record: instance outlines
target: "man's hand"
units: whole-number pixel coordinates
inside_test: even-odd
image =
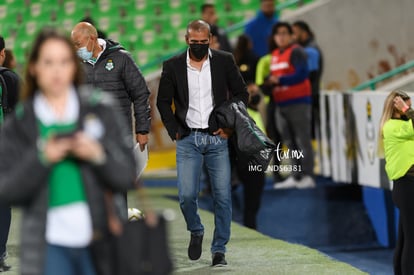
[[[136,134],[136,141],[139,143],[141,152],[144,151],[146,145],[147,145],[149,138],[148,139],[148,134]]]
[[[212,134],[217,135],[218,135],[223,138],[226,139],[228,139],[231,135],[233,132],[233,130],[228,128],[220,128],[215,132]]]

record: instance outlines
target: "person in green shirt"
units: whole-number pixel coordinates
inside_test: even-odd
[[[117,194],[133,189],[136,175],[132,144],[123,138],[123,121],[114,110],[112,105],[116,100],[94,88],[82,86],[82,71],[74,48],[69,38],[52,29],[44,29],[35,39],[25,75],[25,87],[22,93],[22,101],[5,122],[0,133],[0,200],[10,205],[18,205],[23,207],[21,243],[20,275],[89,275],[102,274],[92,247],[109,232],[108,218],[105,201],[108,193]]]
[[[414,274],[414,234],[414,173],[414,111],[411,107],[411,99],[405,92],[398,90],[390,93],[385,101],[380,124],[379,155],[385,157],[386,164],[385,169],[389,179],[393,181],[392,197],[394,202],[399,209],[399,216],[398,237],[394,257],[394,274]]]

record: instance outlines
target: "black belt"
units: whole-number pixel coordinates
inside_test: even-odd
[[[190,128],[191,131],[196,132],[208,133],[209,132],[209,128],[201,129],[203,128]]]

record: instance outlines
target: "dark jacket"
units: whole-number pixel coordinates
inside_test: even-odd
[[[187,51],[164,62],[159,87],[157,101],[157,106],[164,124],[170,137],[175,140],[177,132],[180,137],[188,135],[190,130],[186,122],[186,117],[189,105],[189,95],[187,73],[187,62],[186,64]],[[248,96],[246,86],[243,80],[231,54],[223,51],[211,50],[210,64],[213,96],[213,102],[214,106],[218,106],[227,100],[234,97],[247,104]],[[218,129],[209,124],[210,134]],[[174,101],[175,113],[171,106]]]
[[[253,119],[248,114],[246,107],[244,103],[235,99],[235,100],[228,101],[216,108],[214,110],[210,118],[211,123],[215,123],[221,128],[228,128],[234,130],[231,140],[234,149],[238,159],[242,160],[249,165],[260,165],[265,170],[274,154],[273,153],[276,148],[275,144],[257,127]]]
[[[4,112],[6,116],[11,113],[14,109],[18,101],[19,97],[20,80],[17,74],[9,69],[8,69],[4,67],[0,67],[0,73],[3,78],[4,79],[7,91],[7,95],[5,99],[4,95],[5,97],[4,89],[2,95],[2,99],[1,99]],[[0,86],[4,86],[3,85],[0,81]]]
[[[107,44],[105,49],[95,64],[93,65],[87,61],[83,62],[86,75],[85,82],[110,93],[118,100],[119,106],[115,109],[119,109],[128,123],[130,131],[132,127],[131,101],[133,105],[135,121],[135,133],[142,132],[148,133],[150,129],[150,110],[149,97],[150,93],[147,86],[144,78],[138,67],[130,55],[120,44],[110,40],[105,40]]]
[[[21,275],[42,275],[45,258],[45,227],[48,204],[48,176],[51,170],[50,166],[43,164],[39,157],[38,142],[39,135],[33,105],[33,98],[22,105],[18,105],[14,114],[4,124],[0,138],[0,197],[0,201],[13,205],[21,205],[24,210],[22,222],[21,241]],[[104,203],[103,192],[104,188],[118,192],[124,192],[132,188],[135,176],[134,165],[135,161],[130,147],[125,139],[120,138],[120,121],[107,103],[106,97],[85,91],[81,97],[79,122],[81,127],[85,118],[95,114],[103,124],[105,132],[101,140],[106,152],[106,161],[100,165],[93,165],[89,163],[80,163],[88,203],[90,208],[94,233],[94,238],[98,238],[107,231],[107,217]]]

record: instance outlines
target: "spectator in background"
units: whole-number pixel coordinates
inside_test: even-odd
[[[256,69],[258,58],[252,50],[252,43],[247,35],[240,35],[237,39],[236,45],[233,53],[236,63],[239,67],[240,72],[242,76],[246,83],[246,84],[250,85],[251,84],[255,86],[255,79]]]
[[[216,26],[212,26],[210,25],[211,38],[210,43],[210,48],[215,50],[219,50],[221,49],[220,44],[219,38],[218,27]]]
[[[111,40],[106,40],[99,38],[95,27],[89,23],[85,22],[81,22],[76,25],[73,30],[71,36],[79,57],[82,59],[84,70],[86,74],[86,83],[92,85],[112,94],[119,102],[118,110],[127,123],[127,127],[128,139],[132,132],[132,117],[131,104],[133,105],[135,121],[135,139],[140,145],[143,151],[148,141],[148,135],[150,128],[150,112],[149,97],[150,93],[144,78],[136,64],[129,53],[118,43]]]
[[[256,67],[256,71],[255,80],[256,84],[260,89],[264,95],[266,95],[265,99],[267,104],[266,107],[266,133],[272,140],[277,145],[281,140],[279,132],[276,126],[275,113],[275,105],[274,101],[272,97],[272,92],[273,84],[269,81],[271,61],[272,59],[272,52],[278,48],[273,38],[270,36],[268,40],[268,44],[269,50],[268,54],[260,58]],[[279,182],[283,180],[283,179],[279,173],[275,168],[273,174],[274,182]],[[279,165],[280,163],[275,153],[273,160],[273,165]]]
[[[398,236],[394,254],[394,275],[414,274],[414,222],[413,218],[414,212],[414,204],[413,200],[414,194],[414,112],[411,108],[411,100],[407,93],[400,91],[393,91],[387,97],[384,103],[383,111],[380,123],[378,150],[380,157],[385,157],[385,169],[389,179],[393,181],[392,199],[399,210],[399,215]]]
[[[249,171],[248,159],[240,158],[234,152],[233,148],[231,155],[232,168],[235,169],[236,176],[243,185],[243,198],[244,203],[243,216],[243,225],[252,229],[257,229],[257,216],[260,206],[261,198],[265,182],[265,171]],[[260,89],[255,83],[255,72],[258,59],[251,49],[251,43],[249,38],[245,34],[238,37],[234,53],[236,64],[238,65],[240,72],[246,83],[249,94],[249,99],[247,109],[249,116],[255,121],[257,126],[265,133],[265,130],[263,120],[258,108],[259,105],[262,99],[262,95]]]
[[[201,7],[201,17],[203,21],[207,22],[210,26],[212,30],[215,29],[216,34],[218,41],[220,49],[228,52],[232,52],[232,48],[229,41],[225,31],[217,26],[218,18],[214,4],[203,4]]]
[[[276,105],[276,109],[275,116],[277,127],[282,137],[283,142],[287,145],[289,150],[297,150],[302,152],[302,156],[298,158],[291,158],[291,163],[296,169],[291,168],[292,174],[284,182],[275,184],[274,188],[289,188],[293,187],[304,188],[310,188],[315,186],[313,175],[313,152],[311,142],[311,88],[308,76],[308,70],[306,54],[301,46],[293,43],[293,33],[291,25],[285,22],[279,22],[272,28],[272,35],[278,47],[272,54],[270,82],[274,85],[272,92],[273,99]]]
[[[0,74],[3,78],[5,83],[0,83],[0,87],[2,87],[2,96],[1,100],[2,106],[2,112],[6,118],[14,109],[19,99],[20,87],[20,80],[17,74],[9,68],[5,66],[5,62],[7,58],[7,52],[5,48],[5,43],[4,38],[0,36],[0,67],[4,67],[0,70]],[[3,122],[3,115],[0,120],[0,124],[4,123]],[[6,99],[3,95],[7,94]],[[2,86],[5,85],[5,87]]]
[[[258,109],[258,107],[262,99],[262,95],[258,86],[256,85],[255,80],[256,67],[258,60],[257,56],[252,52],[252,44],[248,36],[243,34],[238,37],[234,52],[235,61],[243,78],[246,83],[249,94],[249,99],[247,107],[248,113],[256,123],[257,126],[264,132],[265,132],[262,116]],[[231,157],[232,165],[236,170],[238,178],[243,185],[244,206],[243,213],[243,224],[248,227],[253,229],[257,229],[256,217],[260,207],[261,197],[265,183],[265,171],[249,171],[248,163],[248,159],[237,158],[232,152]]]
[[[6,48],[5,53],[6,54],[5,59],[3,65],[5,67],[11,70],[15,70],[17,63],[16,65],[16,60],[14,55],[12,51],[13,50],[7,49]]]
[[[44,30],[38,36],[33,44],[25,75],[25,89],[22,96],[23,102],[19,112],[14,112],[2,128],[0,140],[0,200],[24,207],[21,229],[21,249],[20,274],[25,275],[97,275],[89,248],[93,240],[97,240],[108,231],[108,224],[104,201],[104,191],[123,192],[134,188],[135,170],[135,162],[131,146],[121,136],[122,128],[111,107],[112,100],[94,89],[80,86],[82,79],[82,70],[74,48],[69,38],[52,30]]]
[[[303,47],[307,55],[309,74],[309,79],[311,84],[312,90],[312,138],[315,139],[320,137],[319,128],[320,130],[320,106],[319,108],[320,86],[321,78],[323,70],[323,60],[322,53],[320,49],[315,40],[315,36],[307,23],[303,21],[296,21],[292,26],[294,34],[294,39],[297,43]]]
[[[0,125],[2,125],[4,121],[5,117],[9,117],[16,105],[19,97],[19,77],[12,71],[8,69],[0,67],[0,81],[1,95],[0,99],[2,104],[0,107],[1,108],[0,113]],[[0,199],[0,272],[9,270],[11,268],[5,261],[7,257],[7,253],[6,246],[8,238],[11,221],[11,209],[9,205]],[[7,55],[4,38],[0,36],[0,66],[4,66]]]
[[[278,20],[276,13],[275,0],[260,0],[260,9],[257,14],[258,15],[246,24],[244,32],[251,40],[253,44],[253,52],[260,58],[268,53],[268,40],[271,34],[272,27]]]

